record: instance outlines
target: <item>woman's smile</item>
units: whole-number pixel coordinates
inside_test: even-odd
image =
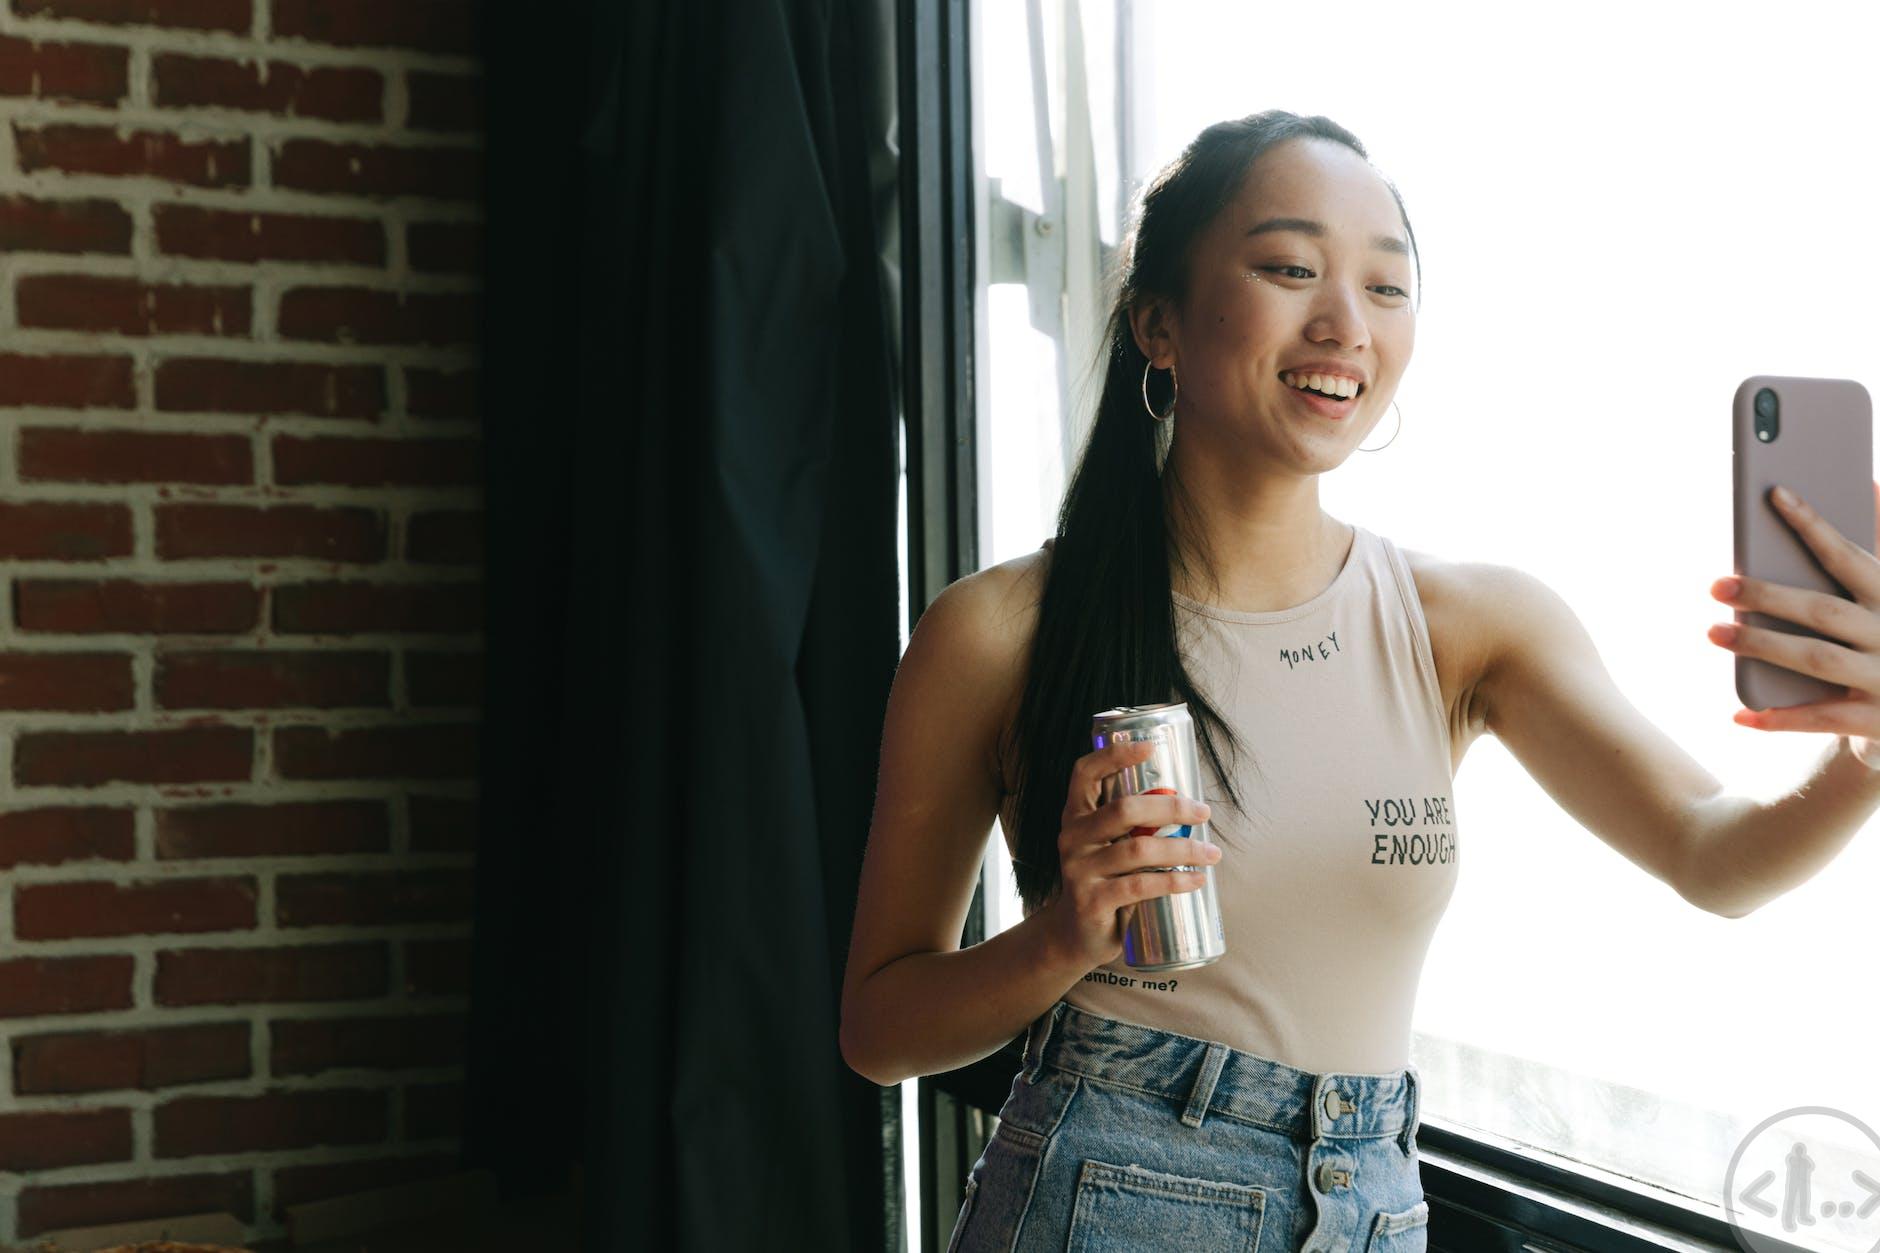
[[[1340,399],[1335,399],[1302,390],[1282,382],[1278,385],[1300,404],[1323,416],[1335,419],[1342,419],[1351,415],[1357,406],[1357,396]]]

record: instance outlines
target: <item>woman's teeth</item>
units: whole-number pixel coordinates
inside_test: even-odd
[[[1349,398],[1357,394],[1361,387],[1359,383],[1350,379],[1317,374],[1304,374],[1285,372],[1279,377],[1290,386],[1304,390],[1314,391],[1334,398]]]

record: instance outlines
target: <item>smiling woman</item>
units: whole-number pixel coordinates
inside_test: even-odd
[[[1407,1062],[1410,1011],[1424,951],[1457,881],[1447,708],[1410,563],[1388,538],[1327,516],[1317,503],[1318,476],[1345,461],[1384,411],[1413,347],[1412,232],[1395,191],[1337,122],[1275,110],[1208,127],[1143,190],[1107,325],[1102,395],[1049,548],[949,586],[921,618],[894,682],[843,1002],[844,1055],[880,1083],[940,1071],[985,1056],[1029,1022],[1026,1064],[968,1181],[953,1248],[1158,1247],[1177,1229],[1196,1245],[1423,1249],[1429,1215],[1418,1172],[1419,1077]],[[1099,803],[1100,781],[1125,763],[1086,742],[1096,710],[1175,700],[1194,710],[1221,842],[1228,955],[1202,968],[1146,976],[1119,963],[1121,909],[1148,896],[1193,888],[1185,876],[1142,873],[1191,858],[1172,841],[1127,834],[1147,821],[1193,820],[1189,810],[1149,815],[1140,796]],[[1028,918],[990,942],[959,950],[959,926],[994,809],[1005,824]],[[1340,976],[1322,979],[1324,935],[1340,937]],[[1361,721],[1366,733],[1355,751],[1325,751]],[[1161,365],[1169,394],[1149,391]]]

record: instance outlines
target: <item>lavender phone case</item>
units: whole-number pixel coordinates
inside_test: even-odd
[[[1750,577],[1851,598],[1847,590],[1825,572],[1811,550],[1769,499],[1769,489],[1778,483],[1795,492],[1837,529],[1871,553],[1875,534],[1871,398],[1861,383],[1846,379],[1754,375],[1738,385],[1733,402],[1734,571]],[[1740,654],[1735,657],[1735,692],[1746,707],[1758,710],[1844,697],[1847,687]],[[1776,439],[1766,443],[1757,438],[1752,401],[1761,387],[1774,389],[1780,402]],[[1739,610],[1733,612],[1736,623],[1817,638],[1828,637],[1785,619]]]

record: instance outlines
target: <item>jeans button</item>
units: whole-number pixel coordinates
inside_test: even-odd
[[[1324,1100],[1324,1106],[1327,1118],[1335,1121],[1341,1116],[1341,1096],[1335,1088],[1328,1088],[1325,1093]]]
[[[1349,1171],[1337,1167],[1328,1161],[1320,1165],[1315,1177],[1316,1185],[1321,1192],[1328,1193],[1335,1187],[1349,1186],[1351,1176]]]

